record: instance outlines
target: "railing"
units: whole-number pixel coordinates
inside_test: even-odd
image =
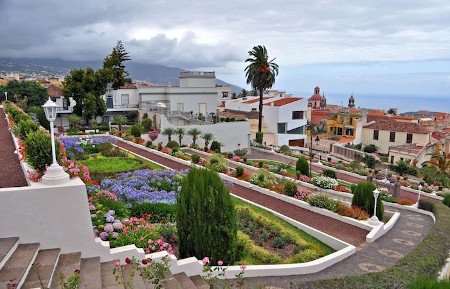
[[[191,71],[185,71],[187,72],[182,72],[180,73],[180,77],[184,77],[197,76],[209,78],[215,78],[215,72],[209,72]]]
[[[173,118],[181,118],[188,121],[192,124],[209,124],[213,123],[213,117],[210,115],[204,115],[206,116],[186,112],[178,111],[165,111],[165,114],[168,119]]]
[[[59,111],[73,111],[73,108],[71,107],[62,107],[60,106],[59,108],[58,106],[56,110]]]
[[[128,108],[138,108],[139,106],[138,104],[134,105],[128,104],[123,104],[119,105],[113,105],[113,107],[107,107],[111,109],[111,108],[115,109]]]

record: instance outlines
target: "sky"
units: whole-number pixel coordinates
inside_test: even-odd
[[[248,52],[253,46],[261,44],[267,47],[269,54],[280,66],[280,72],[274,88],[305,96],[311,95],[314,86],[318,84],[326,94],[347,95],[412,95],[427,98],[441,98],[450,111],[450,0],[377,0],[327,0],[305,1],[301,0],[265,1],[248,0],[244,1],[225,0],[221,1],[192,0],[188,1],[162,0],[82,0],[72,1],[0,0],[0,56],[38,58],[57,58],[69,60],[99,60],[109,53],[117,40],[122,40],[134,61],[178,67],[185,69],[215,71],[220,79],[247,88],[243,71]]]

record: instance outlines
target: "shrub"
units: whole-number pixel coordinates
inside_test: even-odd
[[[48,165],[52,164],[52,156],[51,137],[42,130],[38,130],[27,135],[25,140],[26,148],[25,150],[27,161],[33,168],[40,172],[44,172],[47,164]],[[57,157],[59,159],[60,154],[59,151],[59,143],[55,141]]]
[[[308,191],[298,190],[297,189],[296,195],[295,193],[294,198],[304,201],[308,201],[307,200],[312,194],[312,193]]]
[[[309,166],[308,162],[305,157],[301,156],[300,156],[297,161],[296,164],[296,171],[301,173],[301,175],[309,176]]]
[[[377,188],[374,184],[370,182],[362,182],[352,186],[351,190],[353,195],[352,202],[352,206],[356,206],[361,208],[366,211],[372,216],[373,214],[375,202],[373,195],[373,191]],[[376,214],[379,220],[383,219],[384,212],[384,208],[382,198],[378,196],[377,203],[377,210]]]
[[[417,169],[405,163],[404,161],[400,160],[394,165],[390,165],[390,168],[402,176],[405,174],[407,174],[415,176],[417,175]]]
[[[311,179],[311,183],[321,188],[328,189],[334,189],[338,184],[337,180],[336,179],[324,176],[316,176]]]
[[[366,154],[364,156],[364,162],[368,168],[369,168],[373,169],[375,166],[377,161],[376,160],[373,156]]]
[[[291,148],[287,145],[282,145],[279,150],[279,152],[285,155],[291,155],[292,153],[292,152]]]
[[[420,199],[418,203],[418,208],[424,210],[434,213],[435,211],[435,205],[432,201],[425,199]]]
[[[198,164],[200,160],[200,155],[198,154],[193,154],[191,157],[191,162],[194,164]]]
[[[211,142],[210,150],[215,151],[213,152],[219,153],[221,152],[221,148],[222,144],[219,142],[215,140]]]
[[[216,172],[223,172],[227,170],[227,163],[223,156],[219,154],[213,154],[208,157],[206,167]]]
[[[378,148],[373,144],[371,144],[364,147],[364,152],[369,153],[374,153],[376,152]]]
[[[38,124],[34,121],[30,119],[22,119],[24,120],[20,120],[16,127],[15,126],[14,132],[17,136],[23,140],[27,137],[29,133],[33,132],[38,130],[39,128]]]
[[[176,141],[172,140],[168,142],[166,146],[174,151],[178,150],[180,147],[179,143]]]
[[[449,207],[450,207],[450,193],[448,193],[444,195],[443,204],[444,204]]]
[[[143,120],[142,118],[141,124],[146,132],[148,132],[152,127],[152,120],[149,118],[144,118]]]
[[[263,133],[261,132],[256,132],[256,136],[255,140],[257,143],[262,144],[263,142]]]
[[[272,247],[275,248],[283,248],[286,244],[286,242],[281,236],[277,236],[273,238],[272,243]]]
[[[151,220],[156,223],[160,223],[166,221],[172,222],[175,221],[176,211],[176,206],[172,204],[162,203],[151,203],[146,202],[142,203],[133,203],[130,209],[130,214],[138,218],[142,217],[146,214],[151,214],[152,216]]]
[[[246,153],[247,155],[247,150],[245,149],[236,149],[238,150],[234,150],[234,154],[240,157],[243,157]]]
[[[258,186],[265,188],[269,186],[270,185],[275,184],[276,179],[275,178],[270,172],[264,169],[259,169],[253,173],[250,179],[250,182]]]
[[[130,122],[135,122],[137,118],[139,113],[137,112],[139,111],[130,111],[126,113],[126,119]]]
[[[149,148],[156,149],[156,147],[152,142],[151,140],[150,140],[146,142],[145,146]]]
[[[177,214],[176,218],[177,230],[179,238],[179,258],[185,258],[194,256],[201,260],[205,255],[209,257],[213,260],[222,260],[227,264],[232,264],[236,258],[237,225],[235,208],[227,188],[217,174],[209,170],[203,169],[191,168],[189,172],[182,182],[182,188],[177,198]]]
[[[415,280],[413,284],[408,288],[413,289],[446,289],[450,288],[450,279],[444,280],[439,280],[431,278],[420,277]]]
[[[133,124],[135,125],[132,125],[130,132],[131,135],[135,137],[141,137],[141,136],[143,132],[143,128],[142,126],[138,124]]]
[[[297,192],[297,190],[298,188],[296,183],[290,180],[287,180],[284,185],[283,193],[288,196],[293,197],[294,197]]]
[[[396,203],[402,205],[410,206],[414,204],[415,202],[408,199],[398,199]]]
[[[34,106],[28,109],[28,113],[31,114],[35,114],[38,120],[40,125],[47,129],[49,129],[49,122],[46,117],[45,114],[44,110],[42,107],[38,107]]]
[[[244,173],[244,167],[242,166],[237,166],[235,170],[236,170],[236,177],[238,177],[238,178],[242,176]]]
[[[99,150],[100,154],[106,157],[126,157],[127,155],[125,152],[115,147],[110,143],[104,143],[99,146]]]
[[[340,215],[350,217],[359,220],[366,220],[369,218],[369,214],[364,210],[356,206],[353,206],[349,207],[343,203],[339,203],[341,204],[338,204],[336,213]]]
[[[308,203],[312,206],[313,206],[326,209],[331,211],[336,212],[337,208],[339,202],[326,195],[322,194],[318,194],[316,195],[310,196],[307,200]]]
[[[142,117],[142,121],[143,120],[148,118],[148,113],[144,113]]]
[[[322,174],[327,177],[336,179],[336,174],[334,170],[328,169],[324,169],[326,170],[323,170]]]

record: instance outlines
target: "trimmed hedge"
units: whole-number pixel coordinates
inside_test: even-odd
[[[52,156],[51,137],[42,130],[37,130],[39,131],[32,132],[27,136],[25,140],[26,148],[25,150],[27,161],[33,168],[40,172],[45,172],[45,167],[52,164]],[[60,159],[59,142],[55,141],[56,151],[56,155],[57,159]]]
[[[353,195],[352,202],[352,206],[357,206],[363,209],[368,212],[371,217],[374,211],[375,200],[373,196],[373,191],[377,188],[374,184],[370,182],[362,182],[355,185],[353,185],[351,189]],[[377,200],[377,209],[376,214],[379,220],[383,220],[384,212],[384,206],[380,196],[379,196]]]
[[[304,158],[306,157],[300,156],[297,161],[296,164],[296,170],[298,173],[299,171],[301,175],[304,175],[309,176],[309,166],[308,161]]]
[[[167,221],[171,222],[175,221],[176,213],[176,205],[163,203],[133,203],[130,211],[130,215],[138,217],[142,217],[145,214],[152,214],[152,219],[151,217],[152,222],[161,223],[159,222]]]

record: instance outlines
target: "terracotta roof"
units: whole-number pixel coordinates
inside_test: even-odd
[[[283,98],[267,103],[263,104],[266,106],[281,106],[292,103],[293,102],[301,100],[302,98],[287,97],[283,97]]]
[[[446,138],[446,134],[448,133],[445,132],[435,131],[432,133],[432,137],[437,140],[445,139]]]
[[[417,120],[417,118],[412,116],[403,116],[396,115],[392,116],[393,119],[400,120]]]
[[[59,97],[63,96],[63,89],[58,86],[54,84],[50,84],[47,88],[47,92],[48,96],[53,97]]]
[[[369,111],[368,112],[368,116],[384,116],[385,114],[385,112],[381,110],[371,110]]]
[[[322,98],[323,97],[319,94],[315,94],[308,99],[310,101],[320,101]]]
[[[326,121],[332,113],[330,110],[326,109],[319,109],[317,110],[312,110],[311,113],[311,121],[312,123],[317,125],[321,123],[321,121],[325,120]]]
[[[338,143],[343,144],[350,143],[354,141],[355,139],[355,138],[343,136],[344,137],[341,137],[338,141]]]
[[[381,120],[377,121],[374,121],[367,124],[362,127],[366,128],[380,130],[392,131],[399,132],[404,132],[422,134],[428,134],[429,132],[425,127],[417,123],[404,122],[392,120]]]
[[[243,103],[248,104],[252,104],[258,102],[259,102],[259,97],[249,100],[244,101]],[[263,100],[267,100],[268,99],[272,97],[263,97]]]
[[[136,86],[132,83],[126,82],[128,83],[126,83],[121,87],[119,88],[124,89],[136,89]]]

